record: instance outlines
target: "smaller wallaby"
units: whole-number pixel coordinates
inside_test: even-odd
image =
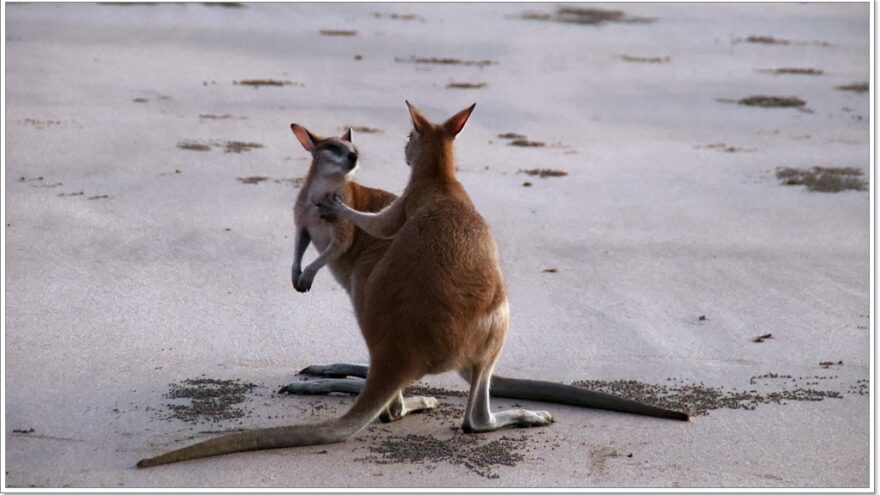
[[[294,288],[301,293],[309,291],[317,272],[329,262],[335,259],[348,250],[354,238],[355,228],[350,222],[342,221],[331,223],[322,218],[316,204],[324,195],[331,193],[350,196],[347,186],[351,180],[358,166],[358,151],[351,141],[351,128],[338,138],[324,138],[311,133],[305,127],[292,123],[291,129],[305,150],[312,154],[312,164],[294,206],[294,219],[296,227],[296,236],[294,257],[291,269],[291,278]],[[309,243],[314,243],[320,254],[302,271],[302,260]]]

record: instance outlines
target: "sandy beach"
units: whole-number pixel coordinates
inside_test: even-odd
[[[871,487],[870,381],[869,4],[176,4],[5,4],[5,487],[341,487]],[[133,467],[139,459],[231,430],[317,421],[341,415],[352,402],[351,396],[294,396],[275,393],[308,364],[368,361],[347,295],[324,269],[307,295],[292,290],[289,276],[294,234],[291,208],[310,159],[288,129],[293,121],[326,136],[351,128],[360,154],[359,183],[400,193],[409,178],[402,151],[410,125],[405,98],[439,121],[476,101],[477,107],[457,141],[458,177],[497,237],[510,298],[511,325],[497,374],[581,384],[696,412],[689,424],[557,405],[495,399],[492,408],[549,409],[557,422],[547,427],[463,436],[460,427],[466,385],[453,373],[423,379],[441,402],[440,410],[370,427],[354,440],[339,444],[233,455],[143,470]]]

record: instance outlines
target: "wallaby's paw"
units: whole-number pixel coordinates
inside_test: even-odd
[[[319,210],[321,219],[331,222],[335,222],[338,218],[338,214],[341,209],[343,204],[341,196],[336,193],[327,193],[316,205]]]
[[[297,291],[304,293],[309,291],[311,287],[313,282],[314,276],[308,272],[303,272],[298,278],[294,286]]]
[[[543,410],[541,411],[527,411],[531,413],[531,414],[528,418],[527,424],[522,425],[524,426],[530,427],[539,426],[545,426],[550,424],[554,422],[552,415],[549,411]]]
[[[439,405],[439,401],[437,398],[430,396],[426,397],[423,397],[424,409],[428,410],[429,409],[434,409],[438,407]]]
[[[534,426],[544,426],[548,425],[553,422],[553,415],[548,411],[534,411],[541,419],[542,423]]]
[[[300,270],[296,269],[292,269],[291,273],[291,277],[292,285],[296,290],[298,284],[299,276],[300,278],[302,272]]]

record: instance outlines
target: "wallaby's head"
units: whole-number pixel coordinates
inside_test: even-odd
[[[431,122],[413,105],[406,101],[410,113],[413,128],[405,148],[406,163],[415,169],[429,167],[455,168],[452,162],[452,144],[455,137],[463,128],[476,104],[469,107],[457,113],[441,124],[435,124]]]
[[[341,136],[325,138],[312,133],[298,124],[292,123],[291,129],[306,151],[310,152],[313,158],[312,163],[312,172],[319,176],[347,178],[353,176],[358,164],[358,151],[351,141],[351,128]]]

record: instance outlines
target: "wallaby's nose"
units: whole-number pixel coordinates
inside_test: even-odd
[[[349,152],[347,156],[347,161],[348,159],[349,164],[354,165],[357,160],[357,154],[353,152]]]

